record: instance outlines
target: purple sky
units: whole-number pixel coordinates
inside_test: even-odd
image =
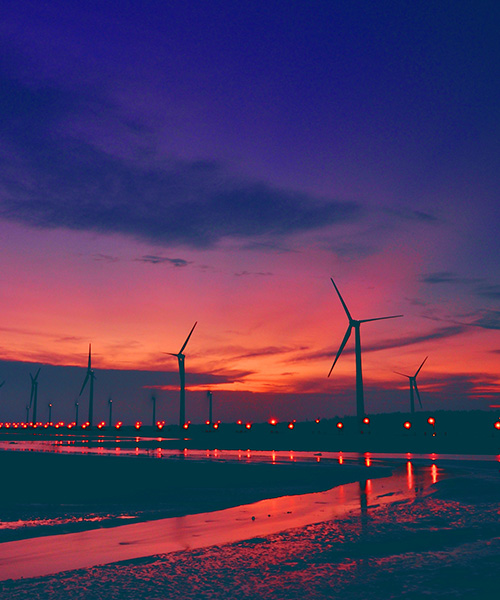
[[[164,352],[177,352],[195,320],[199,323],[187,349],[188,419],[203,419],[205,391],[212,388],[221,418],[309,418],[354,412],[354,359],[351,339],[329,380],[326,376],[348,324],[329,278],[334,277],[355,319],[403,313],[404,319],[365,325],[362,333],[367,412],[408,409],[407,383],[392,371],[412,372],[429,355],[418,381],[425,408],[485,408],[499,403],[500,305],[499,260],[500,118],[500,6],[493,2],[254,2],[28,2],[4,3],[0,25],[0,229],[2,274],[0,328],[0,407],[5,419],[21,419],[30,391],[29,373],[41,366],[39,393],[41,406],[53,401],[55,415],[68,420],[84,376],[88,343],[93,343],[97,418],[107,418],[107,395],[113,395],[118,418],[149,418],[151,386],[168,386],[157,390],[163,418],[176,422],[178,367]]]

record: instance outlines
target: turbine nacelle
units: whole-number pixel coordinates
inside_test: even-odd
[[[338,295],[349,321],[349,324],[346,332],[331,368],[328,375],[329,378],[332,371],[350,337],[353,328],[359,330],[362,323],[402,317],[404,315],[396,315],[359,320],[353,319],[344,300],[341,295],[332,277],[331,279],[332,283]]]

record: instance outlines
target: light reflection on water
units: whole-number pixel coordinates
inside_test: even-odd
[[[36,576],[66,570],[176,551],[229,543],[257,537],[262,537],[286,530],[337,519],[351,512],[358,513],[361,530],[366,531],[370,524],[370,511],[380,505],[417,497],[433,482],[439,479],[441,472],[435,465],[415,465],[409,461],[406,465],[399,466],[390,477],[377,479],[363,478],[358,482],[341,485],[324,492],[279,497],[208,513],[203,513],[96,530],[37,538],[0,544],[0,579]],[[67,550],[74,547],[80,548],[78,554]]]
[[[294,462],[335,462],[341,465],[345,463],[363,465],[367,467],[383,465],[395,461],[477,461],[499,461],[500,457],[493,455],[467,455],[427,454],[358,452],[329,452],[258,450],[237,450],[172,448],[162,447],[160,442],[168,440],[164,438],[130,438],[116,437],[108,440],[109,446],[102,445],[104,441],[100,438],[93,441],[87,439],[29,440],[20,440],[0,441],[0,450],[38,451],[65,454],[94,454],[110,456],[147,456],[159,459],[180,459],[230,461],[279,463]],[[155,442],[155,446],[143,447],[136,445],[145,441]],[[130,448],[131,442],[136,444]]]

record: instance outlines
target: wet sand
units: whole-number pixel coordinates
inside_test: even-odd
[[[498,508],[500,489],[498,463],[488,465],[468,464],[453,468],[453,477],[437,481],[426,493],[418,469],[407,471],[407,484],[414,492],[411,497],[398,497],[374,488],[383,480],[371,481],[372,488],[358,488],[358,505],[348,514],[330,514],[326,520],[273,533],[257,530],[250,540],[230,544],[215,540],[215,546],[164,553],[154,556],[27,580],[0,582],[0,597],[10,600],[25,598],[71,599],[204,598],[260,598],[264,599],[319,598],[423,598],[496,598],[498,565],[500,558],[500,530]],[[257,522],[271,517],[258,517]]]

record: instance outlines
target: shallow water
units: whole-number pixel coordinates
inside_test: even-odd
[[[303,527],[315,523],[336,519],[353,510],[360,510],[362,515],[367,513],[368,509],[390,502],[421,497],[427,488],[443,476],[435,464],[428,466],[415,466],[409,460],[403,468],[398,468],[391,477],[380,479],[367,479],[358,483],[341,485],[325,492],[275,498],[224,510],[82,532],[27,539],[0,544],[0,579],[41,576],[67,570],[89,567],[95,565],[178,551],[230,543],[250,538],[267,536],[283,530]]]

